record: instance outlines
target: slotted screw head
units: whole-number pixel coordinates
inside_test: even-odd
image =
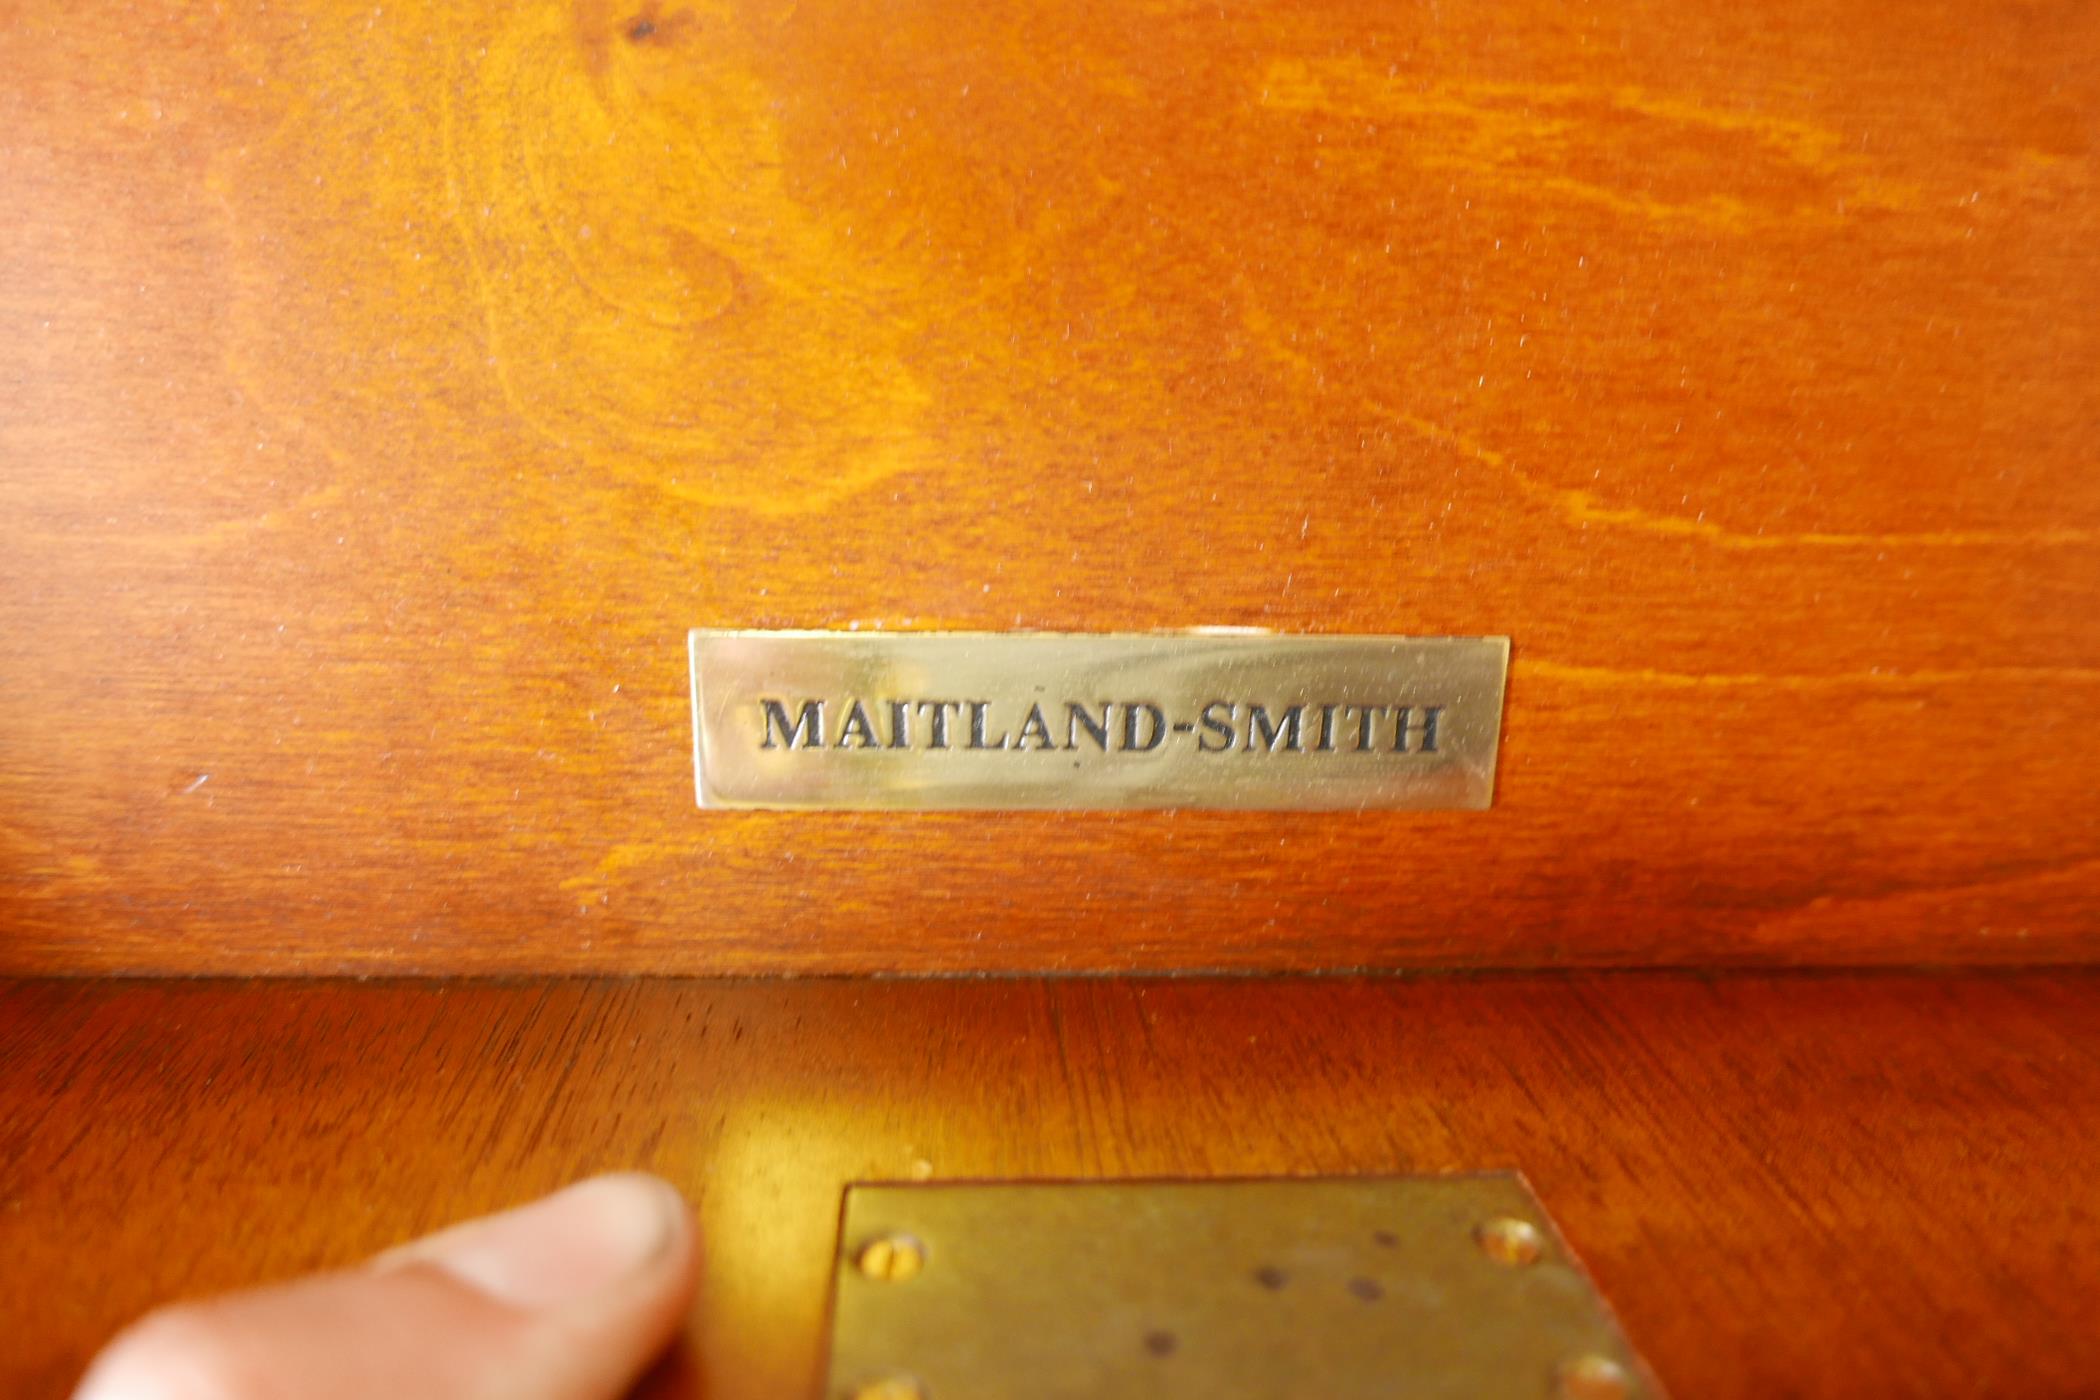
[[[1512,1217],[1499,1217],[1483,1223],[1475,1229],[1475,1240],[1484,1253],[1499,1263],[1513,1267],[1522,1267],[1536,1262],[1544,1253],[1545,1243],[1542,1232],[1528,1221]]]
[[[873,1280],[891,1282],[904,1282],[916,1277],[924,1268],[926,1255],[923,1243],[909,1235],[897,1233],[879,1237],[865,1244],[855,1257],[856,1266],[862,1275]]]

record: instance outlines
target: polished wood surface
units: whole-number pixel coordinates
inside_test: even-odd
[[[23,970],[1059,970],[1590,963],[2088,961],[2100,947],[2100,474],[2091,466],[2100,410],[2100,7],[2077,1],[1381,4],[658,3],[149,4],[12,8],[0,83],[0,968]],[[1143,629],[1201,624],[1514,637],[1499,803],[1489,814],[821,817],[695,811],[682,636],[689,625]]]
[[[770,1400],[812,1393],[840,1190],[850,1180],[1524,1171],[1665,1383],[1679,1396],[2088,1395],[2100,1366],[2100,1200],[2090,1176],[2100,1125],[2100,976],[2069,975],[1701,977],[1657,974],[1387,981],[590,982],[441,984],[30,982],[0,989],[0,1392],[56,1396],[117,1324],[158,1300],[355,1260],[404,1236],[604,1168],[649,1167],[691,1194],[705,1239],[701,1298],[668,1391]]]

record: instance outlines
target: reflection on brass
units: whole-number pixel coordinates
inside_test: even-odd
[[[1508,639],[1244,634],[878,633],[695,630],[690,637],[698,796],[703,807],[926,809],[1207,807],[1320,810],[1487,807],[1491,803],[1508,651]]]
[[[853,1396],[890,1377],[910,1377],[930,1399],[1031,1400],[1073,1396],[1221,1400],[1285,1397],[1630,1397],[1660,1394],[1606,1307],[1520,1178],[1503,1175],[1272,1181],[853,1186],[847,1193],[834,1280],[833,1333],[826,1396]],[[905,1235],[925,1243],[924,1269],[906,1289],[871,1280],[855,1262],[869,1243]],[[1488,1224],[1525,1225],[1539,1253],[1519,1269],[1493,1258],[1477,1243]]]

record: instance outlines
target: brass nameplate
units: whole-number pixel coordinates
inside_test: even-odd
[[[1662,1393],[1540,1204],[1513,1173],[1472,1176],[1269,1181],[854,1185],[846,1193],[834,1278],[827,1400],[1066,1400],[1260,1400],[1413,1397],[1604,1397],[1633,1400]]]
[[[702,806],[823,809],[1230,808],[1315,810],[1485,808],[1491,804],[1508,652],[1508,639],[1240,634],[877,633],[701,630],[690,633],[698,797]]]

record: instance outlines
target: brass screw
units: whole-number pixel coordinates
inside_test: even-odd
[[[1537,1262],[1544,1250],[1544,1237],[1537,1227],[1519,1218],[1502,1217],[1487,1221],[1475,1229],[1475,1240],[1484,1253],[1497,1262],[1512,1267],[1523,1267]]]
[[[914,1378],[902,1375],[893,1375],[862,1384],[850,1392],[850,1400],[927,1400],[927,1390]]]
[[[877,1238],[864,1245],[856,1256],[856,1265],[862,1275],[873,1280],[889,1282],[904,1282],[916,1277],[924,1268],[925,1250],[921,1242],[909,1235],[898,1233]]]
[[[1628,1400],[1634,1389],[1630,1376],[1624,1368],[1607,1357],[1597,1354],[1588,1354],[1562,1365],[1559,1374],[1559,1393],[1563,1400]]]

